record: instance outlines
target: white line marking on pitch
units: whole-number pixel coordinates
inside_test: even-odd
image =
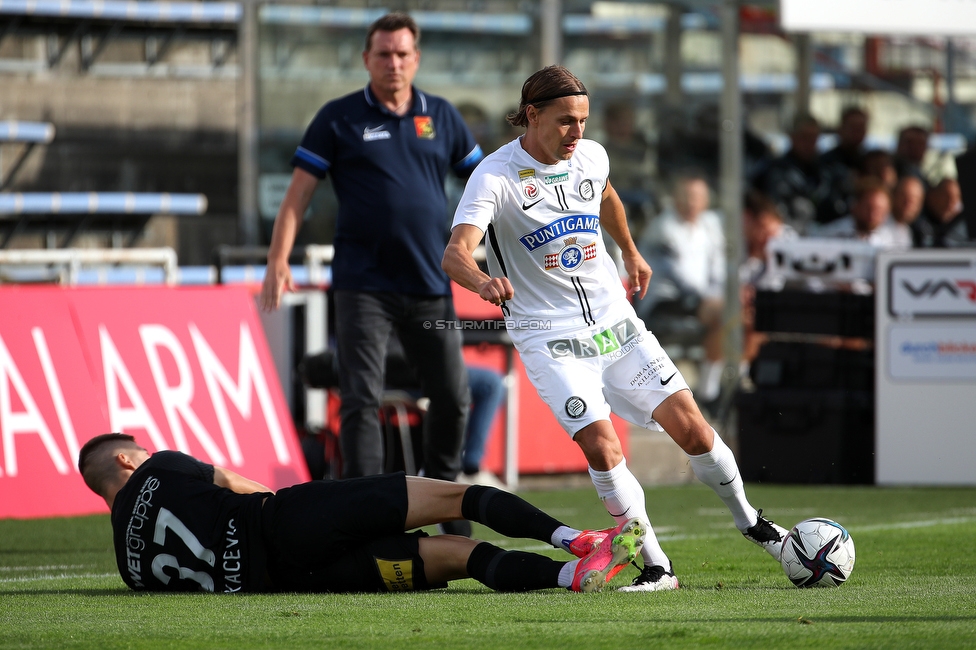
[[[966,524],[976,522],[976,517],[953,517],[947,518],[934,519],[848,527],[853,533],[930,527],[938,525],[951,525]],[[537,543],[523,544],[515,540],[496,540],[491,543],[508,549],[532,552],[554,550],[549,544]],[[658,539],[662,542],[691,540],[696,539],[711,539],[727,537],[727,533],[711,533],[709,534],[659,534]]]
[[[0,567],[0,572],[29,571],[48,570],[65,570],[86,568],[87,565],[46,565],[44,566],[24,566]]]
[[[93,573],[87,573],[85,574],[70,574],[35,576],[31,577],[5,578],[0,579],[0,584],[7,583],[24,583],[45,581],[62,580],[100,578],[118,577],[118,573],[103,573],[99,574]]]

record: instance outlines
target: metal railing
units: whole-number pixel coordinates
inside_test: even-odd
[[[23,270],[42,269],[46,275],[62,284],[71,285],[77,284],[81,266],[110,265],[157,266],[162,268],[166,284],[173,285],[177,283],[179,271],[176,252],[171,248],[147,248],[145,249],[53,249],[31,250],[0,250],[0,273],[10,267],[19,267]]]

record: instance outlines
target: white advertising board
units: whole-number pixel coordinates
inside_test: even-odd
[[[976,485],[976,251],[927,250],[880,253],[878,257],[876,327],[876,483],[893,485]]]

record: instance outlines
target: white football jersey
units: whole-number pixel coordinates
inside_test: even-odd
[[[544,165],[530,156],[517,138],[486,157],[468,180],[452,225],[470,224],[486,233],[485,243],[490,276],[508,276],[514,290],[514,298],[506,303],[510,320],[545,319],[561,323],[577,322],[584,326],[595,324],[594,313],[613,302],[627,298],[615,267],[605,248],[599,217],[601,201],[609,173],[609,160],[603,146],[591,140],[579,140],[573,156],[554,165]]]

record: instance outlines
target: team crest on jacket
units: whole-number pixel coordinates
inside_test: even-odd
[[[578,188],[578,192],[583,201],[590,201],[594,196],[594,189],[592,181],[588,179],[584,179],[580,184]]]
[[[564,240],[564,246],[558,253],[552,254],[547,254],[544,259],[544,265],[546,270],[550,270],[558,268],[566,272],[570,272],[576,270],[583,262],[596,257],[596,244],[592,243],[585,246],[579,245],[577,237],[570,237]]]
[[[435,139],[436,134],[431,116],[414,116],[414,123],[417,137],[424,139]]]

